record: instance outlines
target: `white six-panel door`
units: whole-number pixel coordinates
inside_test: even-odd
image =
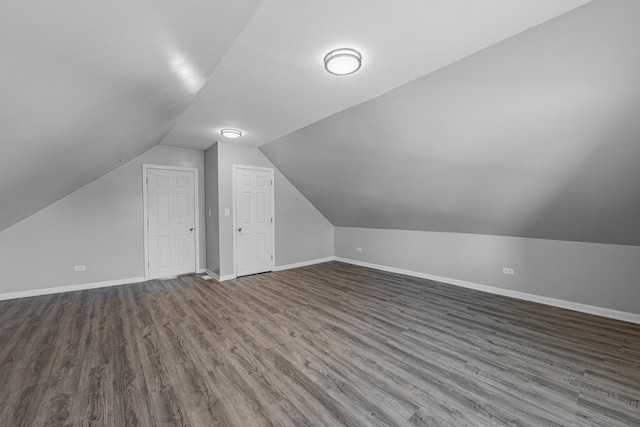
[[[156,169],[149,168],[147,172],[147,228],[148,250],[148,273],[149,279],[171,276],[195,272],[196,268],[195,255],[195,201],[194,172],[187,171]]]
[[[273,170],[253,169],[235,166],[235,195],[236,257],[236,276],[241,276],[271,271],[273,267],[273,246],[274,238],[273,215]]]

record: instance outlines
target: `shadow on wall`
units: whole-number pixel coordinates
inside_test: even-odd
[[[521,235],[534,235],[544,239],[565,240],[640,246],[640,227],[637,222],[640,217],[640,123],[640,94],[634,104],[627,106],[602,130],[597,138],[597,145],[590,150],[578,153],[585,156],[570,169],[565,179],[557,181],[557,186],[552,198],[544,205],[540,206],[537,215],[516,234]]]

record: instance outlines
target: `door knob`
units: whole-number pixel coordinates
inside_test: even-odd
[[[194,227],[192,227],[188,230],[193,231],[194,229]]]
[[[236,230],[239,232],[243,231],[242,230],[242,227],[240,227]]]

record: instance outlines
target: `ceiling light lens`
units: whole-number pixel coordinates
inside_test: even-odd
[[[354,73],[361,67],[362,61],[362,57],[360,53],[352,49],[346,48],[342,48],[329,52],[324,59],[325,69],[329,72],[335,75],[346,75]]]
[[[242,132],[240,130],[234,129],[222,129],[221,131],[220,129],[220,134],[225,137],[228,138],[234,139],[239,138],[242,136]]]

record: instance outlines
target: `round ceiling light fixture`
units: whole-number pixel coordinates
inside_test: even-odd
[[[220,132],[221,135],[227,138],[234,139],[240,138],[242,135],[242,131],[236,129],[232,129],[226,128],[228,129],[221,129]]]
[[[328,72],[337,76],[340,75],[348,75],[354,73],[360,69],[362,62],[362,55],[356,50],[348,48],[341,48],[329,52],[324,58],[324,64],[325,68]]]

